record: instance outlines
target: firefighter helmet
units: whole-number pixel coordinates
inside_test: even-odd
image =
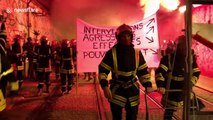
[[[127,33],[131,35],[131,41],[133,37],[133,32],[131,27],[129,25],[123,24],[119,26],[116,31],[116,37],[119,41],[120,38],[119,38],[122,33]]]
[[[63,48],[64,47],[67,47],[68,45],[68,40],[67,39],[63,39],[61,44]]]
[[[126,31],[128,31],[132,33],[132,28],[129,26],[125,24],[120,25],[117,29],[116,32],[117,36],[118,35],[123,32]]]
[[[174,41],[170,40],[172,41],[169,41],[166,45],[166,51],[165,49],[166,54],[170,54],[175,52],[175,48],[176,48]]]
[[[32,40],[31,36],[30,38],[29,36],[27,39],[28,42],[31,42]]]
[[[47,45],[48,40],[46,36],[42,36],[40,39],[41,44],[43,45]]]
[[[22,37],[19,35],[17,34],[15,35],[13,40],[15,41],[13,42],[17,42],[15,43],[19,42],[19,41]]]

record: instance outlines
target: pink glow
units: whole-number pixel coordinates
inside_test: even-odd
[[[120,1],[112,0],[63,0],[63,2],[60,0],[55,0],[52,5],[51,16],[52,22],[53,20],[53,24],[57,29],[61,30],[65,37],[70,37],[75,38],[76,36],[76,18],[79,18],[91,24],[93,24],[99,26],[117,26],[123,23],[130,24],[135,23],[143,19],[143,12],[139,5],[137,0],[130,0],[132,1],[126,0],[118,0]]]

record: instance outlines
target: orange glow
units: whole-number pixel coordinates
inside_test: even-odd
[[[180,4],[180,1],[178,0],[140,0],[140,7],[141,5],[144,10],[144,18],[145,18],[155,13],[159,10],[160,6],[160,5],[170,11],[176,10]]]
[[[148,1],[149,0],[140,0],[140,6],[144,6]]]
[[[148,17],[148,16],[152,15],[157,12],[160,6],[160,0],[140,0],[140,5],[144,7],[144,18]]]
[[[160,1],[162,6],[167,9],[171,11],[174,10],[176,10],[178,7],[180,3],[179,0],[162,0]]]

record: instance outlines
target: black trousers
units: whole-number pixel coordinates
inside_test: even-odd
[[[49,80],[50,72],[38,72],[38,89],[42,89],[44,84],[45,84],[48,89],[50,85],[50,78]]]
[[[175,111],[174,109],[165,109],[164,114],[164,120],[172,120],[173,114]]]
[[[139,106],[138,105],[133,107],[131,107],[129,102],[128,102],[125,107],[126,113],[126,120],[135,120],[137,119],[138,109]],[[122,109],[124,108],[113,103],[110,103],[111,113],[112,111],[112,116],[113,120],[122,120]]]
[[[23,72],[25,71],[21,70],[17,70],[17,74],[16,78],[18,81],[22,83],[23,81]]]
[[[34,65],[33,67],[33,59],[32,58],[28,58],[29,65],[28,72],[28,76],[29,78],[33,78],[34,80],[34,75],[33,71],[34,67],[33,69]]]
[[[72,74],[65,74],[61,73],[61,81],[62,89],[61,87],[62,92],[65,92],[66,90],[66,86],[67,84],[67,89],[69,92],[72,88],[73,82],[74,77],[73,79],[74,75]]]
[[[0,81],[0,89],[2,90],[4,97],[5,99],[6,97],[6,95],[7,91],[6,93],[7,89],[7,85],[9,81],[9,83],[13,82],[17,82],[17,80],[14,74],[15,73],[11,73],[7,75],[2,77]],[[13,91],[14,92],[18,92],[15,90],[16,91],[12,90],[9,92]]]
[[[6,98],[6,93],[7,83],[7,79],[4,78],[6,77],[2,77],[2,79],[0,81],[0,88],[2,91],[4,98]]]

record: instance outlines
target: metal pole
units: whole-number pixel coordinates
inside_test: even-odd
[[[192,58],[191,51],[192,53],[191,48],[192,31],[192,0],[185,0],[186,5],[185,20],[185,29],[186,33],[185,31],[186,37],[186,57],[185,61],[186,65],[185,70],[185,77],[184,92],[185,90],[184,95],[185,93],[184,98],[183,115],[183,120],[190,120],[190,94],[192,90],[191,86],[192,86],[191,80],[192,74],[192,61],[191,56]]]
[[[146,120],[149,120],[149,111],[147,98],[147,92],[145,90],[144,95],[146,108]]]

